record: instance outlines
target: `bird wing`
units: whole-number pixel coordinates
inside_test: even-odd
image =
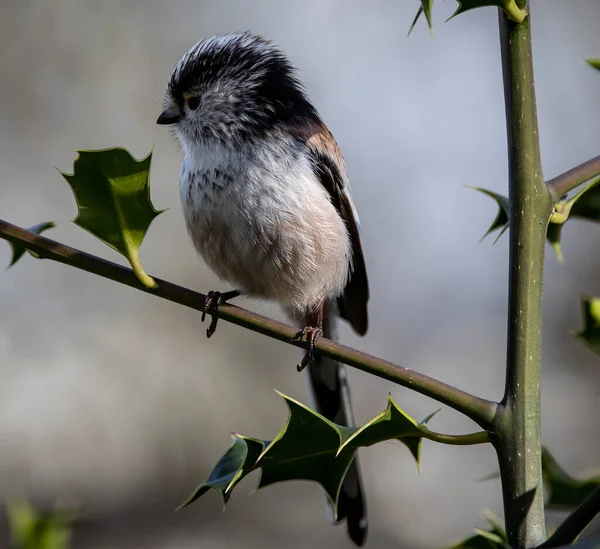
[[[348,282],[342,294],[338,299],[338,305],[340,316],[349,322],[355,331],[360,335],[364,335],[368,327],[367,303],[369,299],[369,289],[366,268],[359,233],[359,222],[357,213],[350,194],[348,180],[342,155],[331,133],[323,123],[317,123],[312,127],[305,141],[313,160],[316,173],[321,183],[327,190],[335,207],[345,223],[349,234],[352,250],[352,271]]]

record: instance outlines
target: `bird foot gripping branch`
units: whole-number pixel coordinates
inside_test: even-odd
[[[319,338],[323,336],[323,332],[322,327],[316,326],[318,327],[307,326],[297,333],[293,340],[294,341],[301,341],[305,338],[308,344],[308,349],[301,362],[297,367],[297,371],[301,372],[311,363],[316,364],[320,361],[320,357],[317,353],[316,348],[316,344]]]
[[[221,293],[217,291],[209,291],[204,301],[204,305],[202,311],[201,321],[204,322],[207,314],[211,315],[211,322],[206,332],[207,338],[209,338],[215,333],[218,321],[218,310],[219,306],[236,297],[240,296],[242,293],[237,290],[232,290],[232,291]]]

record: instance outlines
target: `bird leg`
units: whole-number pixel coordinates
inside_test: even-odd
[[[229,300],[241,295],[241,292],[237,290],[233,290],[227,292],[221,293],[217,291],[210,291],[205,298],[202,314],[201,321],[204,322],[207,314],[211,315],[211,322],[206,332],[207,338],[210,338],[216,330],[218,319],[218,307],[222,304],[226,303]]]
[[[301,372],[305,367],[311,363],[316,364],[320,361],[320,357],[316,352],[316,344],[318,340],[323,334],[323,329],[324,307],[320,306],[315,316],[311,315],[307,318],[309,325],[305,327],[294,336],[294,341],[301,341],[305,338],[309,345],[308,349],[300,364],[297,367],[298,372]],[[316,323],[312,321],[316,319]]]

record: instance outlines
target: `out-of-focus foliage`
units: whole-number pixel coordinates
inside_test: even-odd
[[[491,513],[487,512],[481,514],[489,524],[489,529],[484,530],[478,528],[474,529],[474,534],[448,546],[444,549],[505,549],[508,547],[505,530],[500,519]]]
[[[600,486],[600,474],[592,476],[586,479],[577,479],[568,474],[558,463],[551,453],[545,448],[543,448],[542,457],[542,465],[546,491],[546,506],[553,509],[572,509],[578,506],[596,487]]]
[[[71,534],[72,528],[78,517],[77,512],[69,508],[62,508],[58,506],[48,511],[40,511],[23,499],[14,499],[7,504],[7,516],[10,535],[11,549],[68,549],[71,544]]]

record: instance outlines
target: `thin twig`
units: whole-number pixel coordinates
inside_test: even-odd
[[[483,399],[412,370],[320,337],[316,346],[319,354],[411,389],[449,406],[469,417],[485,429],[489,428],[496,410],[496,403]],[[0,237],[35,252],[42,258],[50,259],[106,278],[199,311],[204,307],[205,295],[155,277],[158,288],[151,290],[142,285],[131,269],[122,266],[46,238],[4,221],[0,219]],[[306,342],[294,340],[298,330],[293,327],[232,305],[224,304],[217,309],[219,318],[237,325],[298,347],[306,348]]]
[[[546,184],[555,202],[559,200],[570,191],[589,180],[600,175],[600,155],[581,164],[546,182]]]

